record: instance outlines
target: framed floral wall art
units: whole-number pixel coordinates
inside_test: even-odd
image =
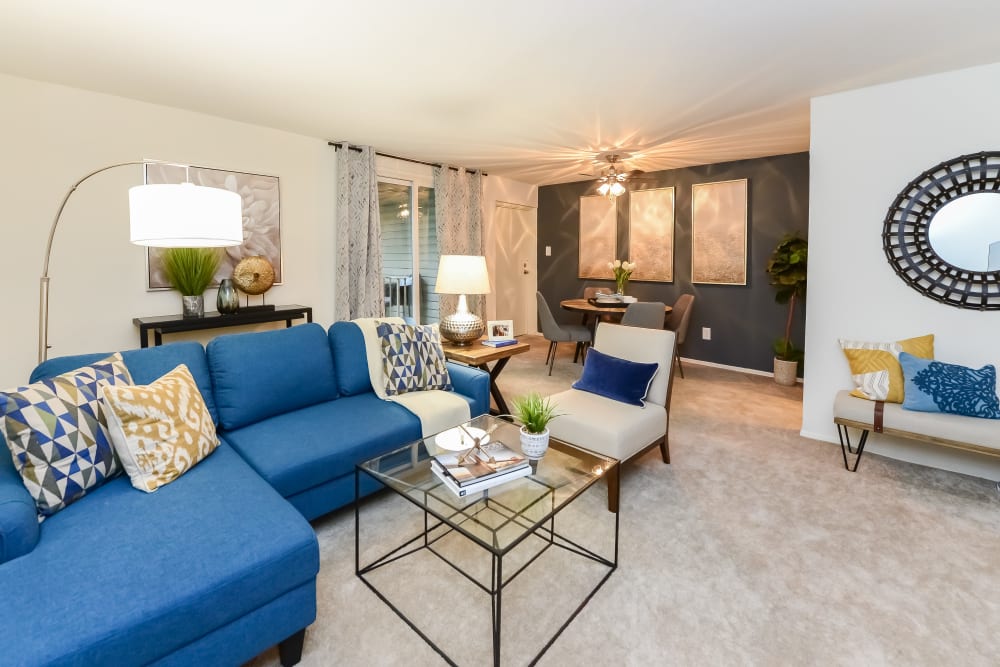
[[[662,282],[673,282],[674,204],[675,199],[673,186],[646,190],[634,190],[629,193],[629,257],[636,266],[630,280]]]
[[[280,227],[280,194],[279,177],[199,167],[186,167],[164,164],[146,164],[145,169],[145,182],[150,184],[163,183],[182,183],[188,180],[196,185],[223,188],[240,194],[243,205],[243,226],[244,242],[241,246],[222,248],[223,257],[213,283],[214,287],[224,278],[231,277],[234,266],[245,257],[262,256],[270,262],[275,272],[275,285],[282,282]],[[147,287],[151,290],[171,288],[164,275],[160,256],[161,248],[147,248]]]
[[[692,282],[708,284],[747,285],[747,225],[748,179],[692,185]]]

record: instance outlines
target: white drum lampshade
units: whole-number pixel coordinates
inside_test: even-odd
[[[442,336],[457,345],[468,345],[482,335],[485,330],[485,325],[481,317],[469,311],[466,298],[466,294],[486,294],[491,291],[485,257],[466,255],[441,255],[435,289],[438,294],[459,294],[456,312],[441,319],[439,329]]]
[[[242,201],[240,195],[228,190],[185,183],[177,184],[148,184],[129,188],[130,221],[130,241],[138,245],[156,247],[220,247],[237,246],[243,244]]]

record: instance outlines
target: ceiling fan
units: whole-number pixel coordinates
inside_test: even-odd
[[[624,160],[629,159],[631,155],[623,152],[607,151],[595,156],[594,162],[599,165],[607,163],[597,181],[597,192],[601,195],[613,200],[627,191],[625,184],[628,180],[633,179],[639,174],[643,173],[641,169],[625,170],[624,165]],[[580,174],[587,176],[592,176],[592,174]]]

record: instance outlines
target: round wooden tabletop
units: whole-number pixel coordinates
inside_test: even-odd
[[[610,314],[623,315],[629,303],[621,306],[604,307],[591,304],[587,299],[581,298],[576,298],[572,299],[566,299],[560,302],[560,306],[564,309],[572,311],[595,314]],[[665,305],[665,314],[672,312],[672,307],[669,305]]]

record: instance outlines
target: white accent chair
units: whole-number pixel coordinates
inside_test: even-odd
[[[593,348],[605,354],[637,362],[659,364],[648,390],[644,407],[634,406],[585,391],[570,389],[550,397],[560,415],[549,423],[551,437],[624,461],[634,458],[658,446],[664,463],[670,464],[668,436],[670,399],[672,390],[675,335],[672,331],[600,323],[597,328]],[[609,471],[606,477],[608,485],[608,507],[610,511],[618,511],[618,471]]]

